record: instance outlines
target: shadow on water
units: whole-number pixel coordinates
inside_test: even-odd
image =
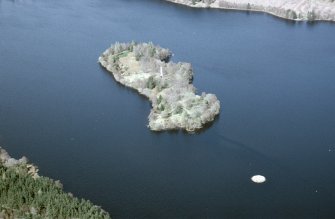
[[[270,157],[263,153],[244,143],[234,139],[227,137],[220,133],[218,133],[218,136],[222,141],[227,143],[233,146],[236,150],[240,150],[252,155],[253,157],[263,161],[265,163],[271,163],[272,168],[275,167],[277,167],[277,169],[285,170],[290,172],[291,171],[290,168],[279,161],[272,157]]]
[[[233,146],[235,148],[234,149],[245,152],[248,154],[253,155],[251,156],[255,159],[262,160],[262,162],[267,163],[271,163],[272,168],[275,167],[277,168],[275,169],[285,169],[285,171],[289,171],[289,168],[283,165],[278,161],[277,161],[272,157],[270,157],[259,151],[254,149],[252,146],[249,146],[246,144],[237,140],[227,137],[220,133],[218,133],[218,136],[222,141],[227,143]]]
[[[238,148],[249,153],[256,155],[258,157],[268,159],[267,156],[258,151],[247,145],[243,143],[236,140],[232,139],[228,137],[223,136],[222,134],[218,134],[218,135],[223,141],[233,145]]]
[[[200,129],[196,130],[192,132],[189,132],[183,129],[174,129],[170,130],[156,131],[151,131],[155,134],[159,135],[165,133],[172,134],[170,135],[175,135],[181,133],[184,135],[200,135],[200,134],[205,132],[210,128],[218,121],[219,121],[220,115],[219,113],[214,119],[214,120],[207,123]]]
[[[296,171],[291,168],[289,164],[284,163],[279,159],[269,156],[259,151],[254,149],[253,147],[234,139],[225,136],[221,134],[217,134],[223,141],[232,145],[237,150],[242,151],[247,153],[245,154],[250,154],[253,159],[256,160],[261,161],[260,164],[265,174],[269,174],[271,179],[271,175],[273,174],[277,175],[281,177],[285,177],[294,176],[294,181],[292,177],[292,179],[285,182],[289,188],[295,185],[299,185],[299,184],[303,185],[303,189],[306,191],[310,191],[317,192],[316,185],[312,183],[308,183],[310,180],[309,176],[304,175],[303,173]],[[327,191],[327,186],[317,185],[317,188],[321,191]],[[331,200],[335,198],[335,195],[330,193],[326,194],[328,199]],[[276,180],[275,178],[271,180]],[[312,197],[312,201],[314,200]]]
[[[58,1],[62,4],[55,6],[55,1],[32,1],[36,7],[18,7],[12,10],[19,1],[0,0],[1,51],[6,51],[1,58],[1,121],[0,143],[7,144],[12,156],[26,155],[39,165],[48,176],[61,179],[67,190],[101,205],[117,217],[125,218],[166,215],[170,218],[183,217],[235,218],[242,214],[249,218],[261,217],[265,210],[267,218],[288,218],[282,211],[293,213],[299,218],[332,218],[334,194],[333,155],[324,145],[335,141],[332,133],[335,108],[331,97],[334,92],[333,79],[334,27],[320,22],[311,23],[290,21],[267,14],[217,9],[196,9],[160,0],[142,0]],[[98,53],[97,49],[116,39],[122,41],[136,39],[140,41],[151,40],[172,49],[177,54],[176,59],[188,60],[204,71],[208,68],[211,73],[196,81],[204,88],[210,86],[211,91],[224,99],[225,110],[203,129],[191,134],[180,130],[160,132],[153,132],[146,128],[147,118],[151,105],[145,96],[137,97],[138,92],[117,82],[114,86],[114,77],[100,65],[101,73],[96,63],[96,58],[89,55]],[[248,177],[256,173],[264,174],[268,180],[264,186],[253,185]],[[44,28],[35,28],[34,22],[36,17],[46,21]],[[20,68],[10,63],[22,64],[31,79],[27,82]],[[36,57],[44,57],[48,53],[48,60],[35,67]],[[68,48],[74,51],[85,51],[77,60]],[[307,215],[314,209],[326,209],[318,215]],[[48,86],[40,86],[40,82],[48,82]],[[73,11],[83,16],[75,17]],[[22,25],[13,28],[12,23]],[[69,140],[72,135],[76,140]]]
[[[306,23],[308,28],[314,28],[317,24],[319,22],[315,21],[307,21]],[[330,23],[330,22],[329,21],[329,23]]]

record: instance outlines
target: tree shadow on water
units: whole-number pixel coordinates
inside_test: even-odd
[[[192,132],[189,132],[183,129],[173,129],[158,131],[153,131],[149,130],[155,134],[160,135],[166,133],[173,135],[176,135],[181,133],[183,135],[188,135],[190,136],[195,135],[199,135],[205,132],[209,129],[218,121],[219,121],[220,114],[216,116],[213,121],[211,121],[205,124],[204,125],[201,129],[196,130]]]

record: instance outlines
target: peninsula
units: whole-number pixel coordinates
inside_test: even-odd
[[[205,8],[217,8],[239,10],[255,11],[264,12],[271,14],[275,16],[287,19],[301,21],[314,21],[318,20],[329,21],[335,21],[335,0],[165,0],[167,1],[192,7]]]
[[[107,219],[110,218],[109,214],[99,207],[94,205],[89,201],[73,197],[73,195],[69,193],[65,193],[62,189],[62,185],[59,181],[55,181],[49,178],[38,175],[38,168],[34,165],[28,163],[27,158],[23,157],[18,160],[10,157],[6,151],[0,147],[0,218],[103,218]]]
[[[181,129],[192,132],[202,128],[207,123],[213,120],[219,114],[220,108],[220,102],[214,94],[210,94],[202,93],[200,96],[195,94],[196,88],[192,85],[193,71],[190,64],[181,62],[177,63],[170,62],[171,52],[167,49],[162,48],[151,43],[139,43],[132,42],[130,43],[116,43],[106,50],[99,58],[100,64],[113,74],[116,81],[128,87],[135,89],[141,94],[147,97],[152,102],[152,108],[148,118],[149,122],[148,127],[154,131]]]

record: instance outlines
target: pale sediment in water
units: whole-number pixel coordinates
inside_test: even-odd
[[[179,129],[183,129],[190,132],[200,129],[207,123],[213,121],[220,111],[220,102],[214,94],[209,94],[203,93],[200,95],[195,95],[195,87],[191,84],[193,77],[193,71],[190,64],[181,62],[177,63],[169,62],[172,53],[167,49],[156,46],[151,43],[144,43],[138,44],[133,42],[131,43],[117,43],[113,45],[108,49],[98,58],[101,65],[114,75],[115,80],[128,87],[135,89],[141,94],[149,98],[152,104],[152,108],[148,118],[149,122],[148,126],[151,130],[156,131]]]
[[[243,10],[265,12],[273,15],[279,17],[287,19],[300,21],[307,20],[311,21],[316,20],[331,21],[335,21],[335,1],[333,0],[268,0],[165,0],[167,1],[192,7],[205,8],[217,8],[239,10]]]

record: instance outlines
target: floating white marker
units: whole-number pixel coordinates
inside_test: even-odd
[[[252,177],[251,176],[251,180],[256,183],[263,183],[267,180],[266,179],[264,176],[260,175],[256,175]]]
[[[160,76],[163,77],[163,69],[161,65],[160,70]]]

